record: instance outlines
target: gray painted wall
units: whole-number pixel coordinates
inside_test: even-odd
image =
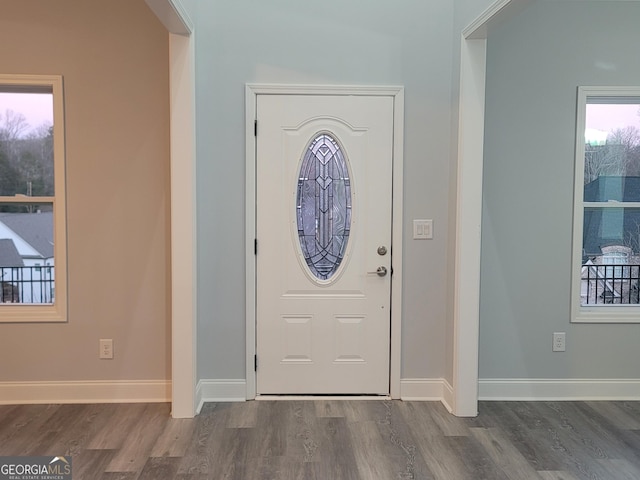
[[[488,40],[487,71],[480,332],[480,378],[638,378],[640,325],[598,325],[570,324],[570,291],[576,91],[578,85],[638,85],[640,80],[639,41],[640,4],[632,2],[535,2],[525,11],[493,32]],[[551,338],[554,331],[567,331],[567,352],[551,353]]]
[[[196,43],[198,276],[198,379],[245,378],[245,304],[244,223],[245,213],[244,88],[246,83],[385,84],[405,85],[404,298],[402,377],[408,378],[436,378],[444,376],[447,281],[447,247],[448,241],[451,108],[453,3],[449,0],[355,1],[327,0],[321,4],[288,0],[240,0],[232,2],[214,1],[191,3],[190,14],[195,11]],[[431,241],[412,241],[412,218],[434,218],[435,239]]]

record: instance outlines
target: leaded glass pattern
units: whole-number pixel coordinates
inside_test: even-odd
[[[303,256],[312,274],[320,280],[329,280],[335,273],[343,260],[350,234],[352,211],[351,184],[348,166],[341,148],[336,139],[328,133],[320,133],[313,139],[304,153],[298,177],[296,208],[298,236]]]

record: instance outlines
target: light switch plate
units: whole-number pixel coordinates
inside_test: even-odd
[[[413,219],[413,239],[425,240],[429,239],[433,239],[433,219]]]

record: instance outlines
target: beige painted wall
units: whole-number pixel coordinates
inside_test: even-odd
[[[65,324],[0,324],[0,381],[81,380],[161,380],[170,379],[169,110],[168,59],[168,34],[142,0],[110,0],[106,2],[79,0],[3,0],[0,18],[0,74],[63,74],[65,93],[69,288],[69,321]],[[113,338],[115,360],[98,360],[98,342],[99,338]]]

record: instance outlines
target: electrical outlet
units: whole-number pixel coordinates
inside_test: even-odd
[[[566,332],[553,332],[553,343],[552,350],[555,352],[564,352],[566,349]]]
[[[113,359],[113,339],[100,339],[99,342],[100,347],[99,354],[99,359]]]

